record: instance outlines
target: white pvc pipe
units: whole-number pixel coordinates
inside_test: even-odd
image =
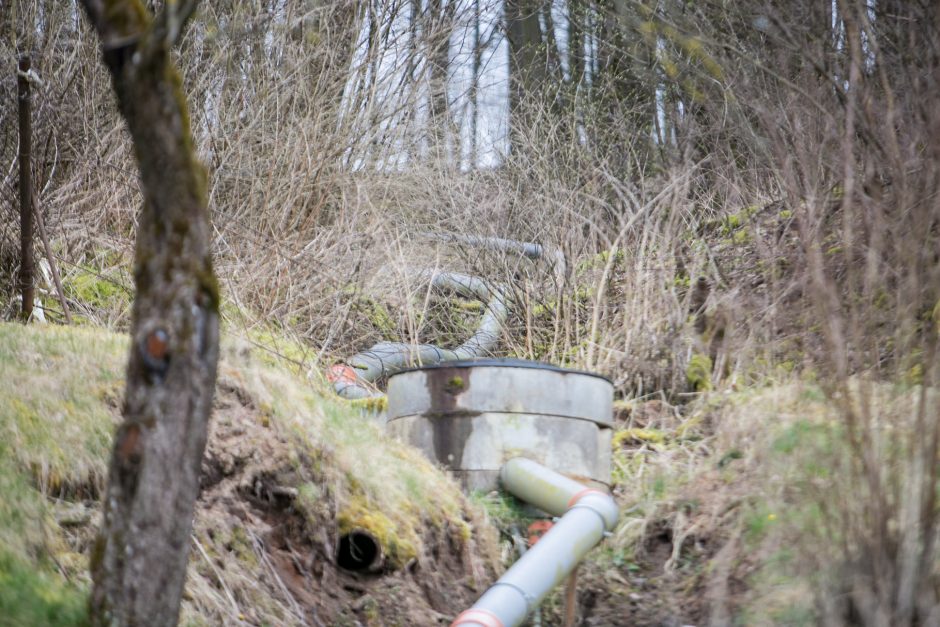
[[[531,548],[470,608],[457,617],[450,627],[514,627],[521,624],[525,618],[555,586],[562,582],[591,549],[617,524],[619,512],[615,501],[604,492],[583,485],[525,458],[513,458],[501,468],[500,479],[507,491],[550,514],[562,516],[548,532]]]

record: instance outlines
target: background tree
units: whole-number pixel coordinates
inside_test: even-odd
[[[84,0],[83,4],[100,41],[104,61],[110,73],[118,104],[131,136],[140,173],[144,201],[138,224],[134,277],[136,286],[123,422],[117,432],[110,465],[103,524],[91,560],[94,588],[90,602],[94,624],[175,625],[187,566],[194,503],[199,489],[199,473],[213,396],[218,354],[218,289],[210,260],[205,170],[196,158],[180,76],[171,60],[171,50],[197,3],[167,1],[156,18],[137,0],[112,1]]]
[[[217,265],[234,303],[226,320],[272,350],[272,330],[299,340],[293,357],[307,372],[380,340],[447,343],[462,332],[446,301],[433,301],[415,278],[417,268],[440,266],[464,270],[510,286],[515,313],[503,339],[507,353],[605,372],[625,399],[655,394],[684,403],[693,365],[702,366],[701,385],[746,384],[788,369],[824,374],[852,453],[830,469],[850,499],[832,503],[836,487],[802,493],[826,507],[825,528],[795,541],[828,617],[892,616],[929,622],[936,593],[938,405],[926,400],[913,410],[875,411],[881,383],[932,388],[940,370],[936,322],[940,265],[937,136],[940,42],[933,3],[874,0],[745,3],[626,0],[441,0],[437,1],[217,0],[185,34],[181,56],[197,147],[213,170],[208,192]],[[64,263],[66,287],[94,271],[117,281],[128,261],[139,198],[123,129],[72,3],[38,0],[0,13],[0,86],[14,88],[13,41],[34,52],[34,66],[46,82],[34,114],[36,196]],[[570,262],[566,276],[485,252],[428,244],[424,232],[512,237],[564,250]],[[11,100],[0,102],[0,208],[15,206],[15,111]],[[123,331],[129,328],[121,299],[84,308],[85,318]],[[13,236],[14,214],[0,224],[0,269],[11,286]]]

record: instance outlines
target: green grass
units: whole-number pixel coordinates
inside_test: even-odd
[[[491,524],[504,532],[516,527],[524,531],[532,518],[523,508],[523,503],[511,495],[500,491],[490,492],[477,491],[470,494],[471,500],[479,506],[486,514]]]
[[[86,327],[0,325],[0,535],[0,623],[15,625],[82,625],[86,618],[87,576],[56,564],[66,562],[64,535],[52,516],[56,500],[95,497],[104,485],[113,429],[120,418],[128,337]],[[286,443],[280,455],[296,468],[297,503],[315,525],[331,520],[339,533],[354,528],[366,529],[382,542],[388,566],[402,566],[424,554],[423,542],[429,532],[445,533],[460,543],[471,539],[470,506],[455,483],[413,449],[385,438],[378,426],[359,408],[338,400],[321,380],[306,381],[289,362],[282,364],[259,350],[241,351],[230,341],[224,341],[220,373],[250,398],[260,424],[270,424]],[[256,580],[259,563],[249,550],[235,559],[244,579]]]
[[[6,410],[0,426],[0,439],[9,445],[9,452],[21,470],[31,473],[40,486],[51,492],[81,488],[100,483],[106,471],[106,459],[123,384],[126,341],[125,337],[93,330],[52,326],[42,327],[0,323],[0,398]]]
[[[326,390],[310,385],[299,385],[296,377],[268,364],[257,364],[246,381],[247,390],[264,406],[270,408],[275,421],[288,428],[306,459],[319,459],[321,480],[339,503],[339,524],[341,532],[362,527],[380,540],[392,565],[401,566],[420,554],[421,537],[429,525],[441,528],[446,524],[455,527],[464,539],[470,532],[463,515],[467,504],[455,482],[437,469],[416,450],[385,438],[377,424],[362,411],[334,397]],[[313,512],[320,494],[308,486],[301,494],[312,493],[312,497],[302,499]]]
[[[3,618],[0,622],[11,627],[32,627],[41,625],[45,627],[79,626],[88,624],[86,593],[83,589],[70,585],[41,562],[37,563],[19,559],[0,550],[0,614]]]
[[[67,582],[55,569],[46,541],[48,534],[54,532],[54,524],[47,520],[43,498],[32,486],[27,476],[15,466],[9,443],[0,443],[0,513],[0,623],[14,627],[82,625],[87,623],[86,600],[87,592],[84,587]]]
[[[123,359],[126,343],[123,337],[86,329],[0,323],[0,407],[4,407],[0,422],[0,543],[0,623],[16,626],[49,625],[81,625],[86,623],[86,585],[67,581],[55,566],[54,555],[60,531],[51,514],[51,496],[70,493],[94,494],[103,482],[117,402],[123,385]]]

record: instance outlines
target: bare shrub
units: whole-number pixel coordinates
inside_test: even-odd
[[[448,73],[441,49],[464,44],[474,17],[465,4],[327,2],[207,3],[185,37],[184,69],[199,150],[208,167],[215,250],[229,327],[312,371],[382,340],[452,344],[467,338],[479,314],[478,305],[430,291],[421,274],[427,268],[468,272],[506,288],[513,308],[500,353],[605,372],[623,397],[665,396],[682,402],[710,388],[761,385],[800,375],[820,380],[837,408],[846,449],[831,463],[840,478],[831,490],[800,497],[830,502],[826,530],[803,538],[830,584],[816,588],[828,604],[831,621],[931,622],[936,591],[938,409],[930,396],[937,370],[938,234],[938,48],[936,11],[926,2],[799,1],[777,9],[757,3],[563,3],[581,50],[546,41],[533,58],[546,70],[511,97],[510,132],[482,159],[477,134],[468,141],[459,101],[477,103],[477,90]],[[67,285],[91,272],[125,283],[116,268],[129,259],[139,197],[128,141],[110,99],[87,28],[66,3],[47,1],[20,5],[21,38],[0,37],[0,86],[13,80],[13,45],[30,46],[45,86],[37,99],[36,142],[46,153],[39,163],[37,199],[47,218]],[[14,224],[15,127],[12,102],[0,103],[0,199],[5,225]],[[566,267],[453,241],[450,235],[513,238],[564,253]],[[83,318],[118,326],[127,323],[119,302],[80,307]],[[16,232],[0,227],[0,268],[11,274]],[[884,384],[904,390],[889,412],[880,401]],[[540,26],[563,16],[536,2]],[[483,24],[483,36],[499,41],[502,26]],[[301,350],[293,351],[273,340],[286,333]],[[478,4],[503,20],[500,2]]]

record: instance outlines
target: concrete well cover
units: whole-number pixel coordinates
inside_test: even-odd
[[[400,372],[390,378],[388,388],[388,433],[419,448],[430,458],[448,467],[467,489],[491,489],[496,487],[499,469],[505,461],[515,456],[525,456],[565,474],[606,484],[610,479],[612,384],[605,378],[595,374],[563,369],[541,363],[516,360],[476,360],[447,363]]]

